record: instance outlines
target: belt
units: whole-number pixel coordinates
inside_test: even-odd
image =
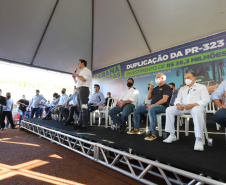
[[[77,88],[78,89],[84,88],[88,88],[90,87],[82,86]]]

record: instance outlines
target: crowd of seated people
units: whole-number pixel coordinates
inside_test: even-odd
[[[220,99],[226,91],[226,80],[224,80],[212,94],[211,99],[206,86],[198,83],[196,83],[196,74],[189,72],[184,76],[185,85],[176,90],[174,83],[165,84],[166,76],[163,72],[156,74],[155,82],[156,86],[155,88],[152,80],[148,86],[148,91],[144,98],[142,105],[137,106],[139,95],[139,91],[134,86],[134,79],[130,77],[127,81],[127,88],[121,95],[116,106],[111,107],[112,103],[111,93],[108,91],[106,99],[100,91],[100,86],[97,84],[94,85],[94,91],[89,102],[87,99],[89,113],[94,111],[103,106],[104,108],[109,103],[111,108],[108,113],[113,121],[111,127],[115,131],[116,125],[119,127],[118,131],[124,134],[126,127],[126,122],[128,122],[128,116],[132,113],[134,113],[134,128],[126,133],[129,134],[140,134],[140,124],[142,116],[147,115],[149,122],[149,134],[143,139],[150,141],[157,139],[157,132],[156,128],[157,124],[157,115],[164,112],[166,116],[165,127],[165,132],[169,132],[169,136],[162,141],[165,143],[171,143],[177,140],[175,133],[175,116],[183,114],[190,114],[193,119],[195,135],[196,141],[195,140],[194,150],[203,151],[204,149],[202,140],[205,121],[204,116],[207,104],[212,100],[218,109],[213,119],[219,124],[226,128],[226,104],[222,103]],[[51,120],[54,114],[61,114],[65,122],[64,126],[72,125],[74,121],[74,116],[79,117],[79,112],[77,108],[77,89],[74,85],[74,92],[69,98],[66,93],[66,89],[62,87],[61,96],[56,93],[53,94],[53,101],[51,102],[46,100],[38,89],[29,103],[24,94],[20,100],[16,101],[19,106],[19,121],[20,123],[31,108],[31,117],[42,118],[43,113],[43,109],[45,109],[45,115],[44,120]],[[12,118],[12,114],[13,102],[11,98],[11,94],[7,92],[6,99],[7,105],[3,107],[1,115],[1,129],[5,127],[5,118],[6,116],[12,128],[15,128]]]

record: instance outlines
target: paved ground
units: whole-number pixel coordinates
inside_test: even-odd
[[[58,184],[76,184],[99,185],[122,185],[133,184],[139,185],[140,183],[130,178],[97,163],[89,159],[48,141],[28,132],[17,129],[16,130],[8,129],[0,132],[0,185],[35,185]]]

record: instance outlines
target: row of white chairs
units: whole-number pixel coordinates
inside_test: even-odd
[[[115,106],[116,106],[118,99],[117,97],[113,97],[115,98],[109,98],[107,103],[106,107],[100,107],[97,110],[90,113],[90,125],[92,125],[95,121],[95,117],[98,116],[98,124],[100,127],[101,123],[102,117],[103,115],[105,119],[105,128],[107,128],[109,124],[110,126],[111,124],[111,118],[108,114],[108,111]],[[179,127],[183,125],[185,122],[185,135],[188,136],[189,134],[189,120],[193,117],[189,114],[182,114],[178,116],[177,117],[177,139],[179,139]],[[162,137],[162,117],[167,115],[164,113],[162,113],[157,115],[157,126],[158,124],[159,137]],[[206,114],[209,113],[215,114],[216,112],[217,111],[213,102],[209,102],[210,103],[206,106],[205,121],[206,124]],[[128,122],[129,132],[132,128],[132,116],[134,116],[134,115],[133,111],[128,117]],[[205,123],[204,128],[205,137],[207,140],[209,139],[206,125]],[[148,115],[147,114],[146,125],[146,132],[148,132],[149,123],[148,119]],[[220,127],[220,125],[216,123],[216,127],[218,131]],[[112,99],[112,104],[110,107],[109,104],[111,99]],[[203,142],[205,142],[204,137],[203,135]],[[226,127],[225,129],[225,133],[226,133]],[[226,139],[226,135],[225,134],[225,139]]]

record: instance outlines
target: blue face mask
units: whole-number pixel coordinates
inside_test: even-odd
[[[39,95],[39,93],[36,93],[36,95]]]
[[[24,96],[23,99],[26,99]]]

